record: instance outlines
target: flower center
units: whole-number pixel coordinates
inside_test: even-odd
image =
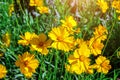
[[[79,60],[83,62],[85,59],[85,58],[82,54],[79,58]]]
[[[41,41],[39,44],[40,47],[44,45],[43,41],[42,43]]]
[[[104,62],[100,64],[102,65],[101,66],[105,68],[106,67],[106,63]]]
[[[26,67],[28,65],[28,61],[25,61],[24,64]]]
[[[64,41],[63,40],[60,36],[56,38],[58,39],[56,40],[60,41]]]

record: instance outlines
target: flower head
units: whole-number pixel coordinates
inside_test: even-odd
[[[39,63],[37,59],[36,60],[34,55],[27,52],[26,52],[23,54],[18,56],[18,59],[15,63],[16,66],[19,67],[20,67],[20,71],[28,78],[30,78],[31,77],[34,72],[35,74],[35,69],[38,67]]]
[[[77,23],[72,16],[68,16],[64,19],[66,20],[61,20],[62,24],[63,27],[67,28],[67,29],[71,34],[74,30],[73,29],[76,25],[77,27]]]
[[[30,0],[30,1],[29,5],[32,6],[38,6],[36,7],[40,6],[39,7],[42,6],[43,6],[43,0]]]
[[[1,58],[4,54],[0,52],[0,56]]]
[[[50,46],[52,47],[60,50],[67,51],[71,50],[71,49],[73,46],[73,42],[74,40],[72,36],[68,36],[70,35],[68,31],[67,32],[66,28],[62,27],[55,27],[51,29],[53,30],[51,31],[50,31],[48,35],[53,41],[52,45]]]
[[[40,6],[42,7],[37,7],[37,8],[39,12],[39,13],[44,14],[45,13],[49,13],[49,8],[45,6]]]
[[[67,27],[72,27],[72,28],[76,26],[77,24],[77,23],[72,16],[69,16],[64,19],[66,20],[61,20],[62,24],[62,26]]]
[[[14,4],[10,4],[9,9],[9,16],[11,16],[13,11],[14,11]]]
[[[115,8],[117,13],[120,13],[120,1],[118,0],[114,0],[112,3],[112,7]]]
[[[118,16],[118,20],[120,20],[120,16]]]
[[[7,48],[8,47],[10,46],[10,35],[7,31],[7,33],[3,35],[2,40],[3,38],[3,42]]]
[[[69,56],[68,60],[69,64],[65,66],[66,70],[72,73],[81,74],[81,73],[86,72],[86,73],[93,73],[93,71],[92,68],[90,67],[90,59],[88,58],[88,55],[86,55],[84,53],[82,53],[79,51],[78,50],[75,50],[75,52],[73,53],[74,54]],[[86,54],[88,54],[86,53]]]
[[[80,45],[79,43],[79,48],[75,50],[74,54],[77,54],[75,53],[83,55],[87,57],[89,57],[91,54],[90,50],[86,42],[84,41],[82,41]]]
[[[99,26],[95,28],[95,30],[93,34],[95,35],[93,36],[101,40],[105,40],[107,37],[108,32],[106,28],[104,26],[100,25]]]
[[[73,54],[74,55],[70,55],[68,58],[68,60],[69,64],[65,66],[66,70],[72,73],[80,74],[85,72],[88,73],[93,73],[93,71],[91,67],[90,66],[90,59],[89,58],[90,54],[91,54],[89,49],[86,43],[87,42],[82,42],[79,48],[80,49],[76,49]]]
[[[96,64],[94,64],[94,65],[98,72],[101,72],[107,74],[110,69],[111,69],[111,65],[109,65],[110,61],[105,58],[107,57],[101,56],[100,56],[95,60]]]
[[[5,77],[7,72],[6,67],[1,64],[0,65],[0,79],[4,78]]]
[[[34,33],[31,34],[30,32],[25,32],[25,36],[19,36],[23,39],[22,40],[18,40],[18,44],[22,44],[23,46],[28,45],[30,44],[30,40],[35,36],[38,36]]]
[[[95,56],[99,55],[99,53],[100,55],[104,46],[104,44],[100,41],[102,40],[98,38],[98,39],[94,37],[92,37],[88,42],[88,44],[92,54]]]
[[[105,13],[109,7],[108,6],[107,2],[103,0],[98,0],[97,3],[98,7],[99,6],[103,13]]]
[[[51,45],[52,41],[51,39],[47,39],[47,36],[43,33],[39,34],[38,36],[34,37],[33,38],[30,43],[31,45],[31,49],[33,50],[37,50],[35,51],[41,52],[41,54],[47,55],[48,53],[48,49],[47,48]]]

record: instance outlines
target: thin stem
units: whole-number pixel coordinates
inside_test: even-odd
[[[112,34],[113,29],[114,27],[114,23],[111,28],[110,33],[108,36],[107,40],[103,49],[102,54],[103,56],[103,52],[104,53],[108,43]]]

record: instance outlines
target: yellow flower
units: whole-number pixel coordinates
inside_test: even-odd
[[[101,56],[100,56],[95,60],[96,64],[94,64],[94,66],[97,70],[97,72],[101,72],[107,74],[110,69],[111,69],[111,65],[109,65],[110,61],[105,58],[107,57]]]
[[[75,50],[75,51],[72,56],[71,54],[68,59],[69,64],[67,65],[65,65],[66,70],[72,73],[80,74],[84,72],[89,73],[93,73],[93,71],[91,67],[90,66],[90,60],[87,56],[89,55],[86,55],[87,53],[86,54],[82,53],[79,52],[81,51]]]
[[[101,54],[102,48],[103,50],[104,44],[101,42],[104,41],[107,37],[108,31],[107,30],[104,26],[100,25],[97,27],[96,26],[94,33],[93,32],[94,35],[88,42],[89,47],[91,51],[94,55],[95,56],[96,56],[100,54]]]
[[[120,16],[118,16],[118,20],[120,20]]]
[[[7,48],[8,47],[10,46],[10,35],[7,31],[7,33],[3,35],[2,40],[3,38],[3,42]]]
[[[80,48],[83,43],[84,43],[86,42],[82,39],[76,39],[74,44],[77,45],[78,48]]]
[[[67,29],[71,34],[74,30],[73,29],[76,25],[77,27],[77,23],[74,19],[73,16],[68,16],[64,19],[66,20],[61,20],[62,24],[63,27],[67,28]]]
[[[74,20],[73,16],[68,16],[64,19],[66,20],[61,20],[62,24],[62,26],[67,27],[72,27],[72,28],[76,26],[77,24],[78,23]]]
[[[0,65],[0,79],[4,78],[5,77],[7,72],[6,67],[1,64]]]
[[[19,36],[23,39],[22,40],[18,40],[18,44],[22,44],[23,46],[28,45],[30,44],[30,40],[35,36],[38,36],[34,33],[31,34],[30,32],[25,32],[25,36],[21,36],[21,35]]]
[[[65,28],[61,27],[55,27],[51,29],[53,30],[49,32],[48,36],[54,41],[51,46],[52,47],[60,50],[67,51],[71,50],[72,46],[73,48],[73,44],[74,38],[71,36],[69,36],[69,33]]]
[[[18,56],[18,59],[15,63],[15,65],[18,67],[20,67],[21,74],[22,73],[28,78],[29,78],[33,75],[32,74],[36,72],[35,69],[38,67],[39,63],[37,59],[36,60],[34,55],[27,52],[26,52],[23,54]]]
[[[101,54],[102,48],[103,50],[104,44],[100,42],[102,41],[98,38],[97,40],[95,37],[93,37],[89,40],[88,44],[91,51],[92,54],[93,52],[94,56],[100,55],[98,54]]]
[[[9,9],[9,16],[11,16],[11,15],[14,10],[14,4],[10,4]]]
[[[115,0],[112,2],[112,7],[115,8],[117,13],[120,13],[120,1],[118,0],[119,1]]]
[[[40,6],[42,7],[37,7],[37,8],[39,11],[39,13],[44,14],[45,13],[49,13],[49,8],[45,6]]]
[[[84,40],[80,45],[78,49],[75,50],[75,53],[78,53],[83,55],[87,57],[89,57],[91,54],[90,50],[86,42]]]
[[[30,0],[30,1],[29,5],[32,6],[38,6],[36,7],[40,6],[43,6],[43,0]]]
[[[103,13],[105,13],[109,7],[108,6],[107,2],[104,0],[98,0],[97,3],[97,4],[101,9]]]
[[[91,54],[89,49],[86,43],[87,42],[82,42],[80,45],[79,49],[76,49],[73,54],[74,55],[70,55],[68,59],[69,64],[67,65],[65,65],[66,70],[72,73],[80,74],[84,72],[89,73],[93,73],[93,70],[90,66],[90,59],[88,58],[90,55]]]
[[[48,49],[47,48],[49,47],[52,42],[52,40],[51,39],[47,39],[47,36],[43,33],[39,34],[38,36],[34,37],[33,38],[30,43],[31,45],[31,49],[33,50],[37,50],[35,51],[41,52],[41,54],[47,55],[48,53]]]
[[[0,52],[0,57],[4,56],[2,55],[4,54]]]
[[[104,40],[108,38],[107,37],[108,32],[106,28],[104,26],[100,25],[97,27],[96,26],[94,33],[93,33],[95,38],[97,39],[98,37],[100,40]]]

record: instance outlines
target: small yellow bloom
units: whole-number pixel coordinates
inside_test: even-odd
[[[89,74],[93,73],[93,70],[90,66],[90,59],[88,57],[84,56],[84,53],[80,53],[76,50],[73,54],[74,55],[70,55],[68,59],[69,64],[67,65],[65,65],[66,70],[72,73],[80,74],[86,72],[87,73],[91,73]]]
[[[43,0],[30,0],[29,6],[30,4],[30,6],[34,6],[38,7],[43,6]]]
[[[118,16],[118,20],[120,20],[120,16]]]
[[[105,13],[108,9],[109,8],[107,2],[104,0],[98,0],[97,3],[98,7],[99,6],[103,13]]]
[[[82,44],[80,44],[78,49],[75,50],[74,54],[78,54],[78,53],[83,55],[87,57],[89,57],[91,54],[90,50],[86,42],[84,41],[82,42],[80,43]]]
[[[112,7],[115,8],[117,13],[120,13],[120,1],[118,0],[114,0],[112,3]]]
[[[2,55],[4,54],[0,52],[0,57],[4,56]]]
[[[10,4],[9,9],[9,16],[11,16],[13,11],[14,11],[14,4]]]
[[[94,64],[94,65],[97,70],[97,72],[101,72],[107,74],[110,69],[111,69],[111,65],[109,65],[110,61],[105,58],[107,57],[101,56],[100,56],[95,60],[96,64]]]
[[[38,66],[39,65],[39,61],[37,59],[36,60],[34,55],[27,52],[26,52],[23,54],[18,56],[18,59],[15,63],[15,65],[18,67],[20,67],[21,74],[22,73],[28,78],[32,77],[32,74],[36,72],[35,70]]]
[[[6,67],[1,64],[0,65],[0,79],[4,78],[5,77],[7,72]]]
[[[77,27],[77,23],[74,19],[73,16],[68,16],[64,19],[66,20],[61,20],[62,24],[63,27],[67,28],[68,31],[72,34],[74,30],[73,29],[76,25]]]
[[[35,51],[41,52],[41,54],[47,55],[49,51],[48,50],[47,48],[51,45],[52,41],[51,39],[47,39],[47,36],[43,33],[39,34],[38,36],[34,37],[33,38],[30,43],[31,45],[31,49],[33,50],[37,50]]]
[[[49,13],[49,8],[45,6],[40,6],[42,7],[37,7],[37,8],[39,12],[39,13],[44,14],[45,13]]]
[[[73,48],[73,44],[74,38],[72,36],[68,36],[70,35],[68,31],[67,32],[66,28],[62,27],[55,27],[51,29],[53,30],[51,31],[50,31],[48,35],[53,41],[53,42],[51,46],[52,47],[60,50],[67,51],[71,50],[72,46]]]
[[[77,24],[78,23],[74,20],[73,16],[68,16],[64,19],[66,20],[61,20],[62,24],[62,26],[67,27],[72,27],[72,28],[76,26]]]
[[[92,54],[94,54],[94,56],[96,56],[100,54],[101,54],[102,50],[104,46],[104,44],[100,41],[102,40],[98,38],[98,39],[94,37],[93,37],[89,40],[88,44]]]
[[[76,49],[73,54],[74,55],[70,55],[68,58],[68,60],[69,64],[67,65],[65,65],[66,70],[72,73],[80,74],[86,72],[87,73],[91,73],[89,74],[93,73],[93,70],[90,65],[90,59],[88,58],[90,55],[91,54],[89,49],[86,43],[87,42],[82,42],[80,45],[79,49]]]
[[[4,44],[5,44],[6,47],[9,47],[10,45],[10,35],[7,31],[7,33],[3,35],[2,39]]]
[[[30,39],[31,41],[33,37],[36,36],[38,36],[34,33],[31,34],[30,32],[25,32],[25,36],[21,36],[21,35],[19,36],[23,39],[22,40],[18,40],[18,44],[22,44],[23,46],[31,44],[30,43]]]
[[[75,42],[75,46],[76,44],[79,49],[83,43],[84,43],[86,42],[82,39],[76,39]]]
[[[96,26],[94,33],[93,33],[95,38],[97,39],[97,38],[104,41],[106,38],[107,40],[107,36],[108,32],[106,28],[104,26],[100,25],[97,27]]]

